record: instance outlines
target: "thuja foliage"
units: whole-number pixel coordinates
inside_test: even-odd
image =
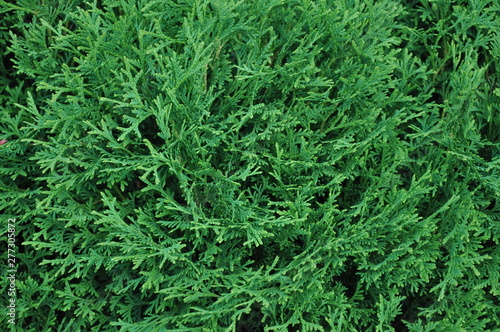
[[[101,1],[25,0],[1,2],[0,48],[2,53],[0,97],[2,138],[9,140],[1,147],[1,207],[4,219],[17,218],[18,258],[16,327],[2,318],[1,327],[29,331],[496,331],[500,330],[500,147],[500,6],[497,0],[380,0],[257,0]],[[6,284],[2,282],[2,303],[6,303]]]

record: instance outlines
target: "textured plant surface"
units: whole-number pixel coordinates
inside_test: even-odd
[[[319,0],[223,0],[105,0],[99,1],[25,0],[0,2],[0,82],[1,139],[0,202],[4,221],[16,217],[18,254],[16,327],[2,317],[1,330],[32,331],[416,331],[500,331],[500,74],[500,3],[496,0]],[[7,281],[3,277],[1,299],[7,304]],[[2,231],[1,243],[7,243],[7,233]]]

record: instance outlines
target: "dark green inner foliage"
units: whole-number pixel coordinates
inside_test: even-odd
[[[319,0],[254,0],[131,0],[25,0],[0,2],[0,82],[1,139],[9,141],[0,146],[0,206],[4,219],[17,218],[16,239],[18,260],[16,326],[1,318],[1,330],[32,331],[342,331],[498,331],[500,327],[500,85],[500,3],[496,0]],[[6,278],[2,282],[2,303],[8,303]],[[6,232],[2,231],[2,244],[7,242]]]

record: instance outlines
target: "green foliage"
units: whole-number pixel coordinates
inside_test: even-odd
[[[0,48],[2,53],[0,99],[2,136],[9,141],[0,147],[0,204],[5,219],[16,217],[19,252],[17,328],[27,331],[493,331],[500,330],[500,89],[500,5],[494,0],[361,1],[342,0],[246,1],[191,0],[22,1],[1,3]],[[2,284],[2,303],[6,303],[7,285]],[[2,329],[11,327],[2,319]]]

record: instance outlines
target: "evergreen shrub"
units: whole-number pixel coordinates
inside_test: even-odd
[[[500,331],[500,87],[500,3],[496,0],[317,0],[129,0],[24,0],[1,2],[0,47],[2,55],[0,85],[1,134],[0,201],[3,217],[2,243],[7,244],[6,219],[16,218],[17,269],[15,326],[2,316],[1,329],[20,331],[413,331]],[[1,300],[7,304],[8,279],[2,278]],[[1,269],[8,270],[6,254]]]

